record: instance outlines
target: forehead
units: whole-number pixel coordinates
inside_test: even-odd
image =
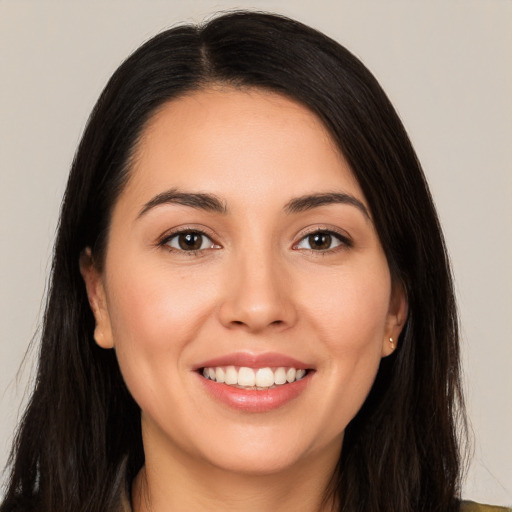
[[[218,87],[193,92],[167,102],[151,118],[144,129],[135,152],[128,187],[145,194],[160,193],[162,189],[174,187],[212,192],[222,196],[246,192],[258,197],[278,188],[284,194],[296,196],[313,191],[335,188],[362,195],[357,182],[344,157],[321,120],[305,106],[283,95],[258,89],[239,89]]]

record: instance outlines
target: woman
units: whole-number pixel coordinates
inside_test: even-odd
[[[115,73],[94,109],[73,164],[62,209],[44,325],[37,383],[13,448],[11,480],[2,510],[136,511],[205,510],[221,507],[227,510],[380,511],[479,510],[458,502],[460,461],[458,432],[465,424],[460,386],[457,322],[450,272],[441,231],[422,171],[400,121],[379,85],[359,61],[334,41],[294,21],[277,16],[242,12],[221,16],[202,27],[182,26],[158,35],[135,52]]]

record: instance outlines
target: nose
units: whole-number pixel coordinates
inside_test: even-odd
[[[297,321],[297,312],[293,297],[293,287],[290,277],[272,256],[254,253],[239,256],[238,260],[230,267],[226,280],[223,298],[219,311],[220,322],[229,329],[238,328],[254,333],[268,330],[284,330],[292,326]]]

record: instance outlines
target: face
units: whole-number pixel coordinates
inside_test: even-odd
[[[138,147],[129,182],[114,207],[105,261],[101,274],[88,259],[81,264],[96,322],[95,341],[104,348],[115,350],[125,382],[142,411],[142,425],[146,452],[161,453],[235,472],[267,473],[338,458],[345,427],[361,407],[373,383],[381,359],[393,350],[389,337],[397,338],[405,315],[405,298],[393,282],[364,196],[345,159],[318,118],[305,107],[269,91],[220,89],[198,91],[164,105],[148,124]]]

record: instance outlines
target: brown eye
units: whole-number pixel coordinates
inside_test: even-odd
[[[188,232],[177,233],[166,241],[166,245],[174,249],[184,251],[198,251],[213,248],[214,244],[210,238],[203,233],[195,231],[186,231]]]
[[[305,249],[315,251],[329,251],[343,244],[350,245],[347,239],[333,232],[325,231],[318,231],[305,236],[300,241],[295,248],[300,249]]]
[[[328,250],[331,246],[332,238],[330,234],[326,233],[317,233],[308,236],[309,247],[314,250]]]
[[[202,243],[202,235],[195,233],[185,233],[187,234],[182,234],[178,236],[178,243],[181,249],[186,250],[200,250]]]

